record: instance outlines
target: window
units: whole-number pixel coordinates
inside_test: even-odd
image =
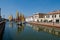
[[[52,17],[53,19],[53,14]]]
[[[59,19],[56,19],[56,23],[59,23]]]
[[[45,17],[49,18],[51,16],[48,15]]]
[[[60,18],[60,13],[59,16]]]
[[[56,14],[55,17],[56,19]]]

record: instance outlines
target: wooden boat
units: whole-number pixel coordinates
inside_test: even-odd
[[[17,25],[21,25],[21,27],[24,23],[25,25],[25,18],[23,14],[20,14],[20,15],[17,20]]]
[[[16,24],[21,26],[25,24],[25,22],[19,22]]]

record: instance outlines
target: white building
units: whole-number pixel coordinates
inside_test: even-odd
[[[40,18],[43,19],[44,19],[43,16],[44,18],[44,14],[42,13],[35,13],[37,14],[33,14],[33,16],[28,17],[25,19],[26,21],[27,22],[33,21],[31,22],[35,21],[33,22],[41,21]]]
[[[60,11],[56,11],[54,12],[49,12],[46,16],[45,14],[45,19],[49,20],[48,21],[52,20],[52,22],[60,22]]]
[[[33,20],[33,16],[31,16],[24,19],[26,20],[24,21],[28,22],[32,22]]]
[[[38,20],[39,16],[39,14],[34,14],[33,17],[33,21],[37,22],[36,21]]]
[[[28,22],[33,21],[31,22],[35,21],[34,22],[40,21],[38,22],[58,22],[59,24],[60,20],[60,10],[58,11],[50,12],[47,14],[39,13],[35,14],[32,16],[26,18],[25,20]]]
[[[47,15],[43,13],[36,13],[38,14],[34,14],[33,17],[34,21],[37,22],[43,22],[44,20],[44,15]]]

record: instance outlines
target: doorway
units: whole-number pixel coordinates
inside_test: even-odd
[[[56,23],[59,23],[59,19],[56,19]]]

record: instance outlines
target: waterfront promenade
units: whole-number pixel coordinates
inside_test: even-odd
[[[60,23],[52,23],[40,22],[28,22],[31,24],[40,25],[47,26],[51,27],[60,28]]]

